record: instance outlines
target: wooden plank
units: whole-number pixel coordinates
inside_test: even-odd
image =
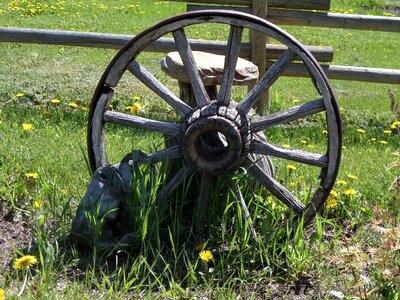
[[[134,37],[131,35],[96,33],[68,31],[15,28],[10,28],[0,27],[0,42],[36,43],[41,44],[48,44],[70,46],[94,47],[103,48],[119,49]],[[189,40],[188,41],[193,51],[201,51],[224,55],[226,52],[226,42],[222,42],[207,40]],[[177,50],[173,38],[162,38],[150,44],[145,51],[167,53]],[[319,62],[331,62],[333,59],[333,48],[321,46],[305,46],[314,56]],[[283,51],[287,49],[285,45],[272,44],[268,44],[266,50],[266,58],[270,60],[276,59],[282,55]],[[251,47],[250,43],[241,43],[240,57],[247,59],[251,58]]]
[[[292,25],[309,26],[320,27],[337,28],[361,30],[383,31],[390,32],[400,32],[400,17],[369,16],[365,15],[339,14],[335,13],[309,12],[305,11],[277,10],[269,10],[267,14],[267,19],[272,22],[279,25]]]
[[[267,36],[263,33],[255,30],[250,30],[251,56],[251,60],[254,64],[258,66],[259,70],[259,74],[260,78],[265,74],[266,70],[266,43],[271,44],[271,38]],[[252,0],[252,14],[258,17],[263,18],[267,15],[267,0]],[[260,96],[257,105],[257,110],[258,114],[264,114],[265,111],[269,111],[270,107],[269,89],[265,89]]]
[[[378,68],[358,67],[351,66],[333,65],[321,65],[322,69],[324,70],[327,75],[329,79],[348,80],[353,81],[370,82],[381,83],[396,84],[400,84],[400,69],[388,69]],[[301,64],[292,64],[283,71],[283,76],[302,77],[310,77],[308,70]],[[268,62],[267,65],[272,65],[272,62]]]
[[[278,25],[289,25],[308,26],[319,27],[338,28],[358,30],[387,31],[385,32],[400,32],[400,18],[398,17],[375,16],[344,14],[318,12],[300,11],[281,9],[276,9],[270,8],[267,12],[267,20]],[[205,6],[196,5],[188,5],[187,7],[188,11],[193,11],[213,8],[214,9],[227,9],[249,13],[253,13],[250,8],[242,7]]]
[[[294,9],[319,10],[330,10],[330,0],[298,0],[294,1],[290,0],[268,0],[268,6],[270,7]],[[211,4],[234,5],[251,7],[252,3],[252,0],[195,0],[191,1],[179,0],[168,0],[175,2],[185,2],[198,3]]]

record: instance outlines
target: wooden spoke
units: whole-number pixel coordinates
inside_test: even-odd
[[[285,50],[281,57],[272,65],[250,92],[237,106],[239,113],[247,114],[250,110],[258,101],[260,97],[278,78],[281,74],[289,65],[296,55],[292,50],[288,49],[289,50]]]
[[[299,150],[277,146],[264,141],[253,140],[250,146],[250,152],[258,154],[269,155],[285,159],[307,164],[315,166],[324,167],[328,167],[328,159],[327,155],[323,155],[315,153]]]
[[[158,121],[136,116],[125,114],[124,113],[109,111],[109,110],[104,113],[104,121],[107,122],[123,125],[131,127],[144,129],[152,131],[156,131],[162,133],[172,136],[179,136],[181,133],[181,125],[177,124]]]
[[[156,163],[162,161],[164,161],[176,158],[181,157],[181,153],[179,149],[178,145],[176,145],[165,149],[161,150],[148,155],[146,156],[148,157],[144,158],[152,163]]]
[[[184,117],[192,112],[192,108],[176,96],[164,85],[156,78],[142,66],[136,61],[132,61],[128,66],[127,69],[150,89],[154,92],[174,108],[174,109],[180,116]]]
[[[240,203],[245,220],[248,221],[250,231],[256,243],[258,242],[258,237],[256,232],[248,209],[242,194],[240,188],[236,182],[231,181],[229,185],[235,197]]]
[[[259,167],[255,163],[248,158],[245,163],[248,168],[249,174],[256,178],[262,184],[276,197],[296,213],[299,214],[304,212],[305,207],[296,197],[277,181],[267,174]]]
[[[186,167],[184,166],[171,178],[169,182],[165,184],[162,188],[157,194],[157,203],[160,203],[165,200],[172,195],[175,191],[184,181],[186,179],[192,175],[194,173],[195,169],[194,167]]]
[[[232,88],[236,69],[237,62],[239,57],[240,47],[243,29],[242,27],[232,26],[230,30],[229,40],[227,46],[227,52],[225,58],[224,72],[223,79],[219,93],[218,98],[218,102],[224,105],[228,105],[231,99]]]
[[[173,35],[180,55],[183,63],[188,74],[194,93],[197,105],[200,107],[202,107],[210,103],[210,100],[203,83],[199,75],[196,63],[190,46],[187,40],[185,33],[183,29],[178,30],[173,32]]]
[[[197,203],[197,212],[195,234],[196,245],[199,245],[202,241],[204,237],[205,224],[207,217],[209,202],[211,191],[211,187],[213,179],[213,176],[211,176],[204,171],[202,175],[202,180]]]
[[[291,122],[320,112],[325,110],[324,102],[323,99],[320,99],[302,104],[289,109],[272,114],[266,116],[262,116],[252,121],[251,122],[251,128],[253,132],[261,131],[266,129],[277,125]]]

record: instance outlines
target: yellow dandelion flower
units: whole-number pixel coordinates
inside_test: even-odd
[[[342,149],[347,149],[347,146],[343,145],[342,144]]]
[[[338,180],[337,183],[339,185],[347,185],[347,182],[344,180]]]
[[[357,132],[362,134],[366,132],[365,131],[364,129],[357,129]]]
[[[78,106],[76,103],[72,102],[67,105],[72,108],[77,108]]]
[[[311,144],[307,146],[309,147],[307,148],[315,148],[315,145]]]
[[[26,132],[31,130],[33,126],[32,124],[28,123],[23,123],[22,126],[23,130]]]
[[[388,144],[388,142],[384,140],[381,140],[380,143],[384,145]]]
[[[25,94],[21,92],[20,92],[16,94],[16,97],[23,97]]]
[[[372,142],[374,142],[378,139],[374,138],[371,138],[370,141]]]
[[[25,270],[30,268],[37,263],[37,259],[35,256],[29,255],[25,255],[20,258],[16,259],[16,260],[14,263],[14,268],[16,269]]]
[[[391,128],[394,129],[398,129],[396,128],[400,125],[400,121],[395,121],[391,124]]]
[[[322,133],[324,134],[328,134],[328,131],[327,130],[323,130]]]
[[[137,101],[141,100],[141,97],[139,95],[135,95],[134,97],[133,95],[133,99]]]
[[[207,262],[208,262],[213,259],[213,256],[211,251],[209,250],[202,250],[199,254],[199,258],[204,261]]]
[[[0,300],[5,300],[6,298],[4,289],[0,289]]]
[[[58,99],[53,99],[52,98],[51,103],[56,104],[60,103],[61,101]]]
[[[305,140],[301,140],[299,141],[303,144],[307,144],[307,141]]]
[[[35,209],[36,207],[37,209],[42,207],[44,203],[43,200],[35,200],[33,205]]]
[[[386,134],[390,134],[393,132],[390,130],[384,130],[384,133]]]
[[[330,196],[331,195],[334,197],[338,197],[338,195],[337,191],[336,191],[332,189],[330,192]]]
[[[357,178],[357,176],[353,175],[349,173],[348,175],[347,173],[347,177],[353,180],[356,180]]]
[[[294,103],[292,104],[296,104],[301,102],[300,101],[299,99],[295,99],[291,101]]]
[[[31,179],[38,179],[39,177],[38,173],[27,173],[25,174],[26,178]]]
[[[326,203],[326,207],[329,209],[333,208],[337,206],[337,202],[336,199],[330,197],[330,198],[327,199]]]
[[[286,148],[290,148],[290,145],[288,144],[282,144],[282,147]]]
[[[289,164],[288,166],[287,164],[287,169],[290,171],[295,171],[297,169],[296,166]]]
[[[353,195],[357,194],[356,193],[356,190],[352,188],[346,190],[345,189],[344,194],[348,196]]]

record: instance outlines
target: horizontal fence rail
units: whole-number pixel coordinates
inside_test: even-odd
[[[119,49],[135,36],[131,35],[111,34],[69,31],[30,29],[0,27],[0,42],[34,43],[73,46]],[[322,67],[330,79],[348,80],[370,82],[396,84],[400,84],[400,70],[390,69],[359,67],[334,65],[322,65]],[[192,49],[196,51],[205,51],[218,54],[225,54],[226,48],[226,43],[214,41],[198,40],[189,40]],[[145,51],[166,53],[176,50],[175,42],[169,38],[161,38],[147,47]],[[320,62],[328,62],[332,61],[333,55],[333,51],[331,47],[311,46],[306,46]],[[286,76],[307,77],[309,76],[308,72],[303,65],[294,63],[282,74]],[[277,59],[283,52],[286,48],[281,45],[268,44],[266,50],[268,60]],[[249,58],[251,53],[251,47],[249,43],[243,43],[241,49],[240,57]],[[269,68],[272,62],[266,62]]]
[[[268,0],[268,7],[273,7],[293,9],[321,10],[330,10],[330,0],[298,0],[294,1],[290,0]],[[212,0],[213,4],[245,6],[250,7],[252,4],[253,0]],[[211,4],[211,0],[198,0],[194,1],[176,0],[171,1],[178,2],[193,2],[198,3]]]
[[[51,30],[12,28],[0,27],[0,42],[36,43],[41,44],[47,44],[71,46],[77,46],[103,48],[119,49],[134,37],[133,35],[113,34],[82,32],[71,31]],[[189,43],[191,46],[192,50],[209,52],[217,54],[225,55],[226,51],[226,43],[206,40],[196,40],[190,39]],[[147,47],[145,51],[166,53],[177,50],[173,38],[161,38],[154,42]],[[331,62],[333,59],[333,50],[331,47],[319,46],[305,46],[315,57],[319,62]],[[268,44],[266,48],[267,59],[271,60],[280,57],[287,48],[283,45],[272,44]],[[250,43],[243,43],[241,46],[240,57],[247,59],[251,57],[251,47]]]
[[[373,68],[363,67],[348,66],[338,65],[320,65],[328,77],[330,79],[345,80],[367,82],[381,83],[396,84],[400,84],[400,70],[396,69]],[[299,77],[308,77],[310,76],[308,71],[303,64],[297,64],[295,63],[290,65],[283,73],[284,76]],[[267,67],[272,66],[273,62],[267,62]]]
[[[277,25],[287,25],[310,26],[317,27],[338,28],[360,30],[385,31],[388,32],[400,32],[400,17],[371,16],[348,14],[344,14],[320,12],[314,12],[297,10],[275,9],[272,8],[268,9],[266,19]],[[187,11],[194,11],[208,9],[229,9],[242,12],[251,13],[251,8],[243,7],[231,7],[211,5],[203,5],[187,4]]]

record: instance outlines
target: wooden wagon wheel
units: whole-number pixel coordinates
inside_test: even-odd
[[[155,162],[178,158],[183,159],[184,165],[163,187],[158,193],[159,200],[167,199],[182,183],[187,177],[196,172],[205,174],[200,193],[207,208],[209,192],[213,177],[234,168],[244,167],[250,177],[259,181],[273,195],[298,216],[303,216],[305,224],[309,223],[324,204],[333,186],[337,175],[341,153],[341,120],[337,103],[332,87],[317,61],[301,43],[280,28],[267,21],[248,14],[219,10],[208,10],[182,14],[163,21],[139,34],[121,49],[109,65],[99,83],[90,107],[88,130],[88,144],[89,158],[92,170],[108,164],[107,153],[104,135],[104,127],[106,123],[111,123],[158,132],[177,138],[178,144],[147,155],[148,160]],[[192,51],[185,32],[189,26],[203,23],[227,24],[230,28],[225,61],[224,76],[216,99],[210,99],[198,73]],[[248,94],[238,103],[232,100],[232,89],[236,63],[238,59],[243,31],[245,28],[260,31],[288,47]],[[171,32],[193,87],[197,107],[191,107],[184,102],[139,63],[137,59],[149,44]],[[318,97],[300,105],[263,116],[250,117],[250,111],[265,90],[270,88],[296,56],[308,70]],[[148,88],[170,105],[182,119],[181,123],[164,122],[113,111],[109,107],[114,91],[125,72],[130,72]],[[269,128],[296,121],[322,112],[328,131],[325,153],[317,153],[296,149],[287,148],[256,139],[256,134]],[[254,154],[261,154],[301,163],[320,168],[319,186],[313,193],[308,203],[303,203],[290,191],[254,162]],[[207,147],[207,137],[216,133],[223,135],[225,142],[221,147]],[[232,183],[231,187],[240,202],[246,216],[248,211],[239,186]]]

